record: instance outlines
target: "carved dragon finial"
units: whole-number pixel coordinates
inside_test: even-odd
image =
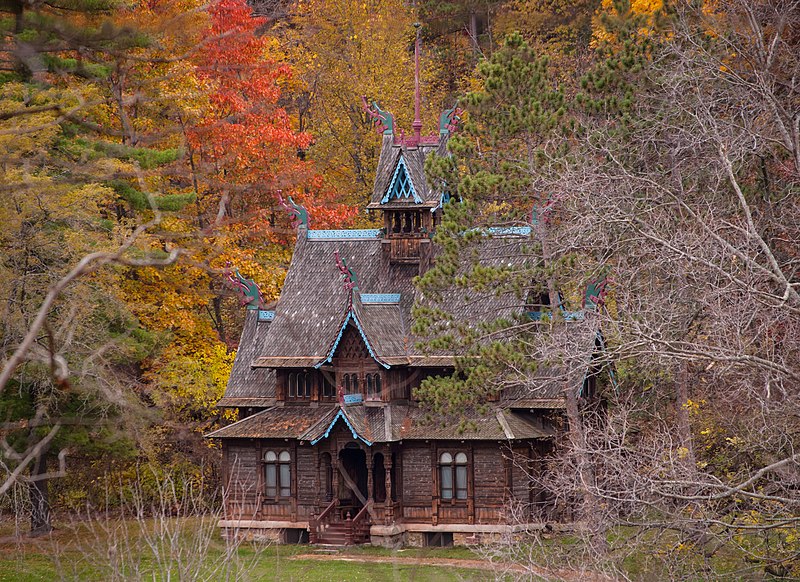
[[[548,198],[542,206],[534,205],[531,210],[530,221],[531,225],[536,226],[539,224],[540,218],[544,224],[547,224],[549,220],[549,213],[553,208],[555,200]]]
[[[608,292],[607,286],[613,282],[606,270],[602,275],[588,283],[586,289],[582,302],[582,309],[588,308],[594,310],[599,309],[605,302],[605,298]]]
[[[345,277],[344,286],[346,290],[351,291],[354,289],[358,291],[358,286],[356,274],[352,268],[348,267],[344,258],[340,257],[338,248],[334,253],[336,264],[340,271]]]
[[[390,135],[394,133],[394,119],[392,114],[383,110],[378,106],[377,102],[373,101],[370,106],[367,100],[366,96],[362,96],[363,107],[368,116],[374,120],[373,122],[378,132],[386,135]]]
[[[248,310],[253,310],[261,308],[265,303],[263,297],[257,284],[252,280],[244,278],[237,269],[230,271],[230,262],[227,265],[227,279],[239,295],[240,299],[241,305],[246,305]]]
[[[288,205],[283,198],[280,192],[278,194],[278,199],[280,204],[292,217],[292,228],[296,228],[302,226],[308,229],[309,221],[308,211],[301,205],[295,204],[291,196],[288,197]]]
[[[459,108],[457,102],[451,109],[447,109],[440,115],[439,128],[440,135],[446,135],[456,131],[458,125],[461,120],[461,114],[463,113],[463,109]]]

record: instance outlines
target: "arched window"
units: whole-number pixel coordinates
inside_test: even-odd
[[[456,499],[467,499],[467,454],[460,452],[455,455],[455,479]]]
[[[297,373],[289,373],[288,378],[288,396],[292,398],[297,396]]]
[[[265,491],[266,497],[287,497],[291,496],[291,476],[290,455],[288,451],[281,451],[279,454],[274,451],[267,451],[264,456],[264,471]]]
[[[450,452],[445,452],[440,455],[439,461],[440,483],[440,492],[442,500],[463,499],[467,499],[467,455],[461,451],[454,456]]]
[[[322,385],[322,396],[326,398],[336,397],[336,392],[334,384],[331,380],[329,374],[326,372],[322,372],[322,377],[321,381]]]
[[[373,373],[371,374],[366,374],[365,378],[366,390],[366,398],[372,400],[380,400],[382,387],[381,384],[381,377],[379,373]]]
[[[310,398],[312,394],[313,375],[309,373],[303,374],[304,380],[304,388],[305,386],[304,397],[306,398]]]

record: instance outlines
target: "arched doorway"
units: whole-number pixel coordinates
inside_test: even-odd
[[[368,496],[368,474],[366,460],[366,454],[361,448],[345,448],[340,451],[339,458],[340,473],[339,478],[339,496],[340,506],[343,510],[350,509],[357,511],[364,505]]]

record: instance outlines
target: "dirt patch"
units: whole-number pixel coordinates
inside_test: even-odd
[[[376,556],[337,554],[300,554],[290,557],[293,560],[328,561],[382,563],[415,566],[430,566],[466,569],[495,572],[497,576],[520,574],[531,576],[538,576],[547,580],[563,580],[569,582],[614,582],[613,578],[594,572],[585,572],[561,570],[551,570],[534,566],[527,568],[517,564],[508,564],[492,563],[480,560],[440,558],[420,558],[393,556]]]

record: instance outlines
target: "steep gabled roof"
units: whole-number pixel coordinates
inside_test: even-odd
[[[395,138],[391,135],[384,135],[381,152],[375,179],[372,197],[368,208],[385,208],[390,207],[398,202],[390,199],[383,201],[397,172],[401,157],[406,170],[419,200],[417,204],[432,208],[439,205],[441,193],[428,185],[424,169],[425,160],[432,152],[441,155],[446,155],[446,136],[441,137],[438,144],[422,144],[417,147],[409,147],[399,144],[395,144]],[[399,204],[408,207],[408,201],[400,201]]]

